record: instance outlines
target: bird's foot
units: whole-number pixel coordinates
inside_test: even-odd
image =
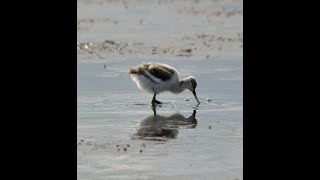
[[[161,104],[163,103],[157,100],[155,100],[155,103],[157,104]]]
[[[155,106],[157,104],[163,104],[163,103],[157,100],[152,100],[152,103],[151,101],[152,106]]]

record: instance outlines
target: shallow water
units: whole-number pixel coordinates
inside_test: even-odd
[[[174,54],[163,56],[152,56],[148,53],[112,55],[100,49],[98,54],[78,53],[78,94],[77,98],[78,110],[78,145],[77,149],[78,173],[78,179],[233,179],[242,179],[243,161],[243,105],[242,86],[243,82],[242,49],[227,48],[218,55],[212,55],[211,51],[207,51],[211,56],[207,57],[195,54],[188,57],[175,56]],[[201,104],[198,106],[191,92],[187,90],[178,95],[167,92],[158,95],[156,99],[165,103],[153,110],[150,104],[153,95],[140,90],[131,79],[128,73],[130,67],[149,61],[166,63],[176,68],[180,72],[180,79],[190,75],[196,76],[198,84],[196,91]],[[96,19],[105,15],[111,19],[119,16],[126,17],[119,12],[109,11],[104,14],[98,2],[85,3],[80,1],[78,5],[78,18],[88,17]],[[98,29],[96,34],[91,28],[78,32],[78,41],[85,39],[96,43],[97,37],[104,38],[106,34],[99,34],[102,30],[99,26],[107,26],[102,22],[96,22],[93,29]],[[149,18],[163,12],[159,9],[153,14],[132,8],[127,14]],[[233,31],[235,33],[242,32],[242,26],[238,23],[230,25],[227,34]],[[131,31],[121,37],[129,42],[134,41],[132,37],[138,33]],[[113,41],[117,39],[125,29],[120,27],[121,31],[114,32]],[[228,1],[226,7],[239,7],[239,5]],[[154,25],[154,29],[145,29],[150,34],[155,30],[162,31]],[[167,47],[165,43],[158,43],[165,48]],[[120,8],[120,5],[115,4],[114,9]],[[172,48],[180,48],[179,43]],[[191,35],[196,29],[188,31]],[[166,21],[159,20],[159,25]],[[171,32],[161,31],[166,35]],[[133,4],[128,4],[129,10]],[[84,11],[87,5],[89,11]],[[98,11],[94,11],[95,7]]]

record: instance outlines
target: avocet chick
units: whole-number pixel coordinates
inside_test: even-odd
[[[151,63],[147,63],[141,64],[135,67],[130,68],[129,73],[132,79],[137,85],[141,89],[145,90],[150,93],[154,94],[151,104],[154,106],[156,102],[156,104],[161,104],[161,102],[156,100],[156,95],[162,92],[167,91],[178,94],[182,92],[186,89],[190,90],[193,94],[199,105],[200,103],[197,97],[195,89],[196,89],[197,85],[196,79],[192,75],[184,79],[180,80],[179,79],[178,73],[176,69],[166,64],[156,63],[149,62]]]

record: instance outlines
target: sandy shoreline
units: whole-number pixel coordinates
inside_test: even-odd
[[[242,55],[243,42],[242,21],[242,1],[187,1],[183,3],[180,1],[137,1],[128,2],[124,1],[80,1],[78,7],[78,40],[77,47],[78,55],[88,55],[92,57],[104,58],[132,56],[155,56],[167,58],[174,57],[188,57],[193,56],[206,58],[226,54],[230,54]],[[234,7],[227,4],[229,2],[236,2]]]

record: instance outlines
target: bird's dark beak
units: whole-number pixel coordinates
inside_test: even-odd
[[[197,97],[195,90],[192,91],[192,92],[195,98],[198,103],[199,105],[200,103]]]

